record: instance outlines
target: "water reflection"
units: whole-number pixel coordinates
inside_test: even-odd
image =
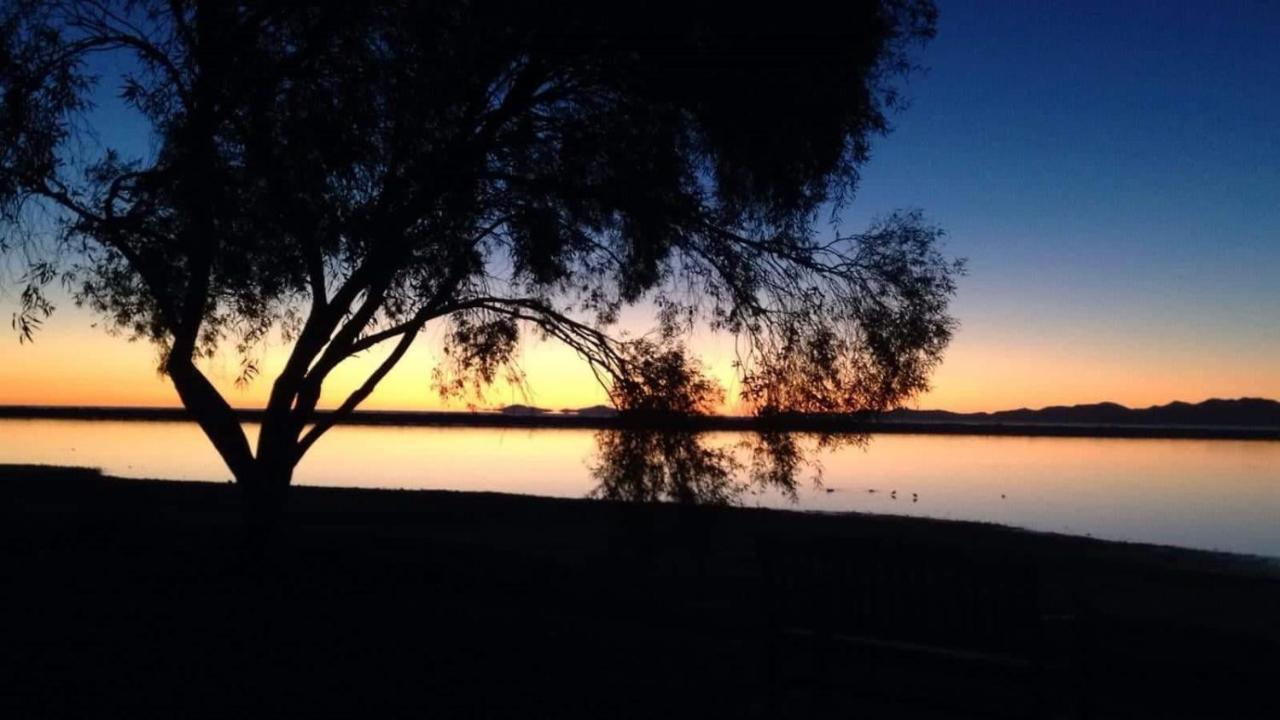
[[[851,511],[973,520],[1099,537],[1280,555],[1280,442],[990,436],[878,435],[863,445],[813,453],[814,438],[801,440],[800,463],[788,471],[785,452],[754,453],[774,439],[716,432],[698,437],[699,444],[734,454],[739,466],[722,490],[737,492],[737,504],[830,512]],[[484,491],[578,498],[591,493],[622,493],[637,465],[614,464],[607,489],[592,470],[628,453],[609,451],[619,443],[643,449],[641,440],[599,444],[594,431],[472,428],[340,426],[314,448],[297,470],[296,482],[307,485]],[[118,476],[227,481],[229,474],[197,426],[189,423],[167,423],[0,419],[0,463],[70,464],[102,468],[105,473]],[[630,497],[671,498],[637,490],[673,487],[668,473],[661,483],[630,483]],[[762,481],[762,469],[770,469],[794,482]],[[813,460],[821,461],[821,489],[812,484]],[[729,497],[728,493],[687,492],[688,497]]]
[[[634,502],[670,501],[688,504],[727,504],[736,500],[747,488],[738,476],[742,465],[727,448],[707,446],[701,434],[658,430],[605,430],[595,433],[596,459],[590,466],[591,474],[598,484],[588,494],[593,498]]]
[[[738,504],[744,495],[770,492],[798,503],[797,487],[807,478],[820,487],[822,469],[820,453],[828,453],[841,446],[863,444],[863,436],[818,436],[776,432],[744,433],[736,443],[724,444],[723,438],[704,433],[641,428],[598,431],[595,435],[596,451],[589,470],[597,485],[587,494],[591,498],[633,502],[668,502],[717,505]]]

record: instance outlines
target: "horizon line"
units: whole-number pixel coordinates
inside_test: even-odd
[[[826,415],[839,416],[903,411],[918,412],[943,412],[958,415],[988,415],[1011,412],[1028,411],[1035,412],[1054,409],[1105,406],[1115,406],[1125,410],[1138,411],[1181,405],[1195,406],[1211,402],[1231,402],[1256,401],[1280,403],[1280,398],[1244,395],[1236,397],[1211,397],[1196,401],[1174,399],[1164,403],[1141,406],[1130,406],[1115,401],[1105,400],[1067,404],[1055,404],[1038,407],[1023,406],[993,410],[960,411],[937,407],[921,408],[902,406],[882,411],[861,411],[850,413],[795,413],[801,415]],[[511,403],[487,408],[423,409],[355,409],[352,414],[418,414],[469,415],[499,414],[509,408],[527,408],[548,415],[568,415],[586,410],[605,409],[619,412],[614,406],[603,403],[579,407],[555,409],[522,403]],[[27,409],[33,410],[136,411],[188,411],[182,404],[158,405],[109,405],[46,403],[0,403],[0,411],[8,412]],[[755,418],[750,414],[716,413],[707,413],[704,417],[743,418]],[[235,413],[249,413],[266,412],[266,407],[231,407]],[[322,415],[334,412],[337,408],[317,408],[315,412]]]

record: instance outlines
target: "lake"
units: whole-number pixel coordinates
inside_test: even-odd
[[[922,435],[875,435],[863,446],[844,446],[816,455],[824,470],[821,488],[801,476],[794,499],[777,490],[757,488],[738,497],[738,504],[815,511],[851,511],[981,521],[1054,532],[1280,557],[1280,441],[1256,441]],[[325,436],[299,466],[294,481],[306,485],[489,491],[567,497],[586,497],[598,484],[591,471],[596,461],[596,430],[339,426]],[[122,477],[226,481],[230,475],[195,424],[179,422],[129,422],[66,420],[0,420],[0,462],[88,466]],[[716,432],[705,439],[710,446],[732,447],[741,436]]]

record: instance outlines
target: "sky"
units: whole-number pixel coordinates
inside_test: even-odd
[[[846,234],[897,208],[918,208],[947,232],[945,252],[969,261],[952,309],[961,324],[929,391],[909,406],[971,411],[1110,401],[1136,406],[1239,396],[1280,397],[1280,41],[1280,2],[954,2],[939,0],[938,37],[916,56],[923,67],[904,87],[910,105],[893,115],[893,133],[875,142],[856,199],[839,217]],[[12,333],[0,336],[0,404],[177,405],[176,393],[158,372],[154,349],[106,334],[92,315],[64,300],[35,343],[20,346]],[[496,387],[479,405],[528,402],[552,408],[588,406],[605,399],[586,367],[565,348],[528,341],[521,354],[532,395]],[[364,406],[381,409],[433,409],[443,407],[429,381],[438,331],[429,330]],[[238,367],[233,356],[215,358],[205,368],[235,406],[261,406],[269,389],[270,370],[283,362],[284,348],[268,347],[264,377],[244,391],[232,386]],[[699,334],[692,343],[714,375],[734,391],[731,339]],[[369,356],[342,368],[329,383],[324,404],[336,405],[377,360]],[[127,117],[108,117],[104,143],[135,130]],[[0,298],[0,316],[13,312],[15,290],[10,286]]]

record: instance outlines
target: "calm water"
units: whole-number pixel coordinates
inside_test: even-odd
[[[880,435],[864,447],[845,447],[820,456],[824,471],[823,490],[802,478],[795,503],[773,490],[743,495],[741,504],[828,511],[856,511],[984,521],[1081,535],[1280,556],[1280,442],[1246,441],[995,437],[985,436]],[[568,497],[583,497],[596,485],[590,471],[596,448],[594,431],[437,428],[337,427],[316,445],[297,470],[296,482],[309,485],[482,490]],[[196,426],[184,423],[0,420],[0,463],[39,463],[98,467],[111,476],[225,480],[229,475]],[[723,433],[708,441],[728,445],[735,437]]]

